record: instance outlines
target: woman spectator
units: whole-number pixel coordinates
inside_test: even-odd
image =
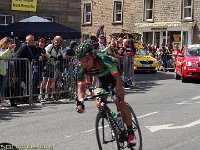
[[[110,42],[108,47],[109,49],[107,51],[107,55],[109,55],[114,57],[118,57],[118,53],[117,46],[116,42],[114,40],[110,40],[112,41]]]
[[[6,60],[3,59],[11,59],[12,55],[12,53],[16,47],[16,44],[11,44],[11,41],[9,37],[4,37],[4,38],[0,40],[0,105],[6,104],[5,99],[4,101],[4,97],[6,89],[5,89],[7,82],[7,65]]]

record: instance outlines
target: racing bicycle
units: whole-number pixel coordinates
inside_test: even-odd
[[[97,113],[95,125],[96,135],[98,146],[100,150],[105,150],[114,149],[118,150],[127,149],[127,148],[133,150],[142,150],[142,136],[138,120],[137,119],[136,115],[133,110],[131,106],[127,103],[126,104],[131,113],[132,119],[132,125],[133,127],[136,140],[137,140],[136,145],[128,145],[127,140],[128,142],[128,133],[127,128],[124,122],[122,120],[122,125],[120,125],[118,121],[113,117],[111,110],[107,104],[108,104],[107,98],[110,92],[101,92],[96,95],[92,96],[89,96],[83,99],[86,101],[87,100],[91,100],[97,98],[97,99],[100,103],[99,112]],[[118,112],[119,114],[119,110],[117,110]]]

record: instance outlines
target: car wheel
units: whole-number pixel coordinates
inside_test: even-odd
[[[187,78],[184,77],[184,71],[182,67],[182,82],[185,83],[187,82]]]
[[[180,77],[175,71],[175,78],[176,80],[180,80],[181,79],[181,75]]]

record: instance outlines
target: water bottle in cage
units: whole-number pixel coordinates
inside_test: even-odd
[[[117,122],[119,127],[123,132],[124,128],[123,119],[122,118],[120,110],[117,115]]]
[[[120,112],[116,114],[115,112],[111,112],[111,114],[115,121],[118,125],[119,127],[118,129],[117,125],[113,122],[113,127],[115,128],[116,132],[116,133],[120,133],[119,128],[120,128],[123,132],[124,129],[123,122],[121,115],[121,113]]]
[[[111,124],[113,124],[113,128],[115,128],[117,134],[118,132],[119,134],[119,130],[116,125],[115,122],[117,123],[117,114],[115,112],[111,112],[111,114],[113,118],[113,119],[116,121]],[[111,121],[112,121],[112,120],[111,119]],[[110,126],[111,128],[111,125]]]

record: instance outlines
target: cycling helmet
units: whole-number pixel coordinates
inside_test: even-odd
[[[90,42],[84,41],[84,42],[80,44],[76,50],[76,56],[79,58],[85,57],[85,56],[93,54],[93,46]]]

